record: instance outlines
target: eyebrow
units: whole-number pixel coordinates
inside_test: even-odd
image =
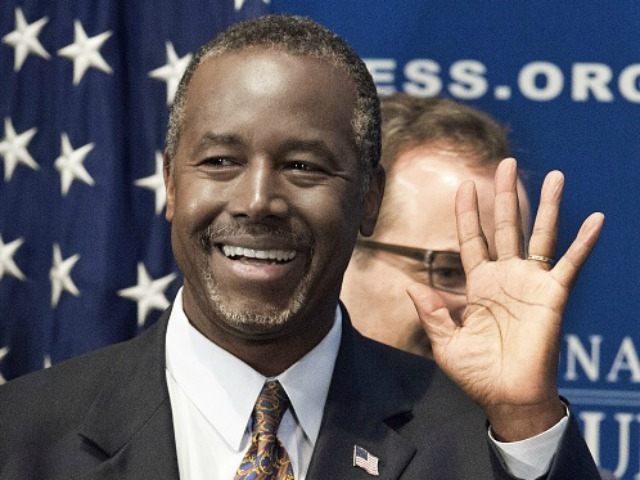
[[[197,147],[198,149],[215,146],[238,146],[243,145],[243,141],[240,137],[236,135],[232,135],[218,134],[211,132],[207,132],[202,138],[199,143]]]
[[[318,154],[330,161],[336,163],[337,161],[335,153],[328,147],[326,143],[321,140],[304,140],[292,139],[284,142],[284,143],[281,147],[281,151],[286,152],[294,151],[303,152],[308,152]]]

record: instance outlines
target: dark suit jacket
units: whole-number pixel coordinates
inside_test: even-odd
[[[133,479],[178,480],[178,472],[171,410],[165,376],[165,336],[168,311],[159,322],[134,339],[20,378],[0,387],[0,480],[80,480]],[[343,335],[318,439],[307,475],[307,479],[363,479],[371,477],[363,470],[352,466],[353,447],[357,444],[380,458],[380,479],[509,479],[488,443],[485,420],[479,408],[464,396],[437,368],[434,363],[363,338],[352,328],[345,311]],[[571,421],[551,468],[549,479],[598,479],[598,474],[574,421]]]

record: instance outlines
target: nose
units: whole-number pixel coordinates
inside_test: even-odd
[[[249,160],[239,178],[236,185],[235,194],[230,202],[229,207],[232,215],[246,217],[254,221],[260,221],[270,217],[279,218],[285,217],[288,212],[288,205],[278,172],[272,166],[268,158],[260,157]]]

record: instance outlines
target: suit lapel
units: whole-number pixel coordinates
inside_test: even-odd
[[[416,447],[395,431],[411,420],[413,406],[418,396],[409,392],[395,377],[387,356],[380,347],[358,334],[351,325],[347,312],[343,309],[343,327],[341,344],[323,416],[322,424],[307,475],[308,480],[327,478],[371,478],[364,469],[353,466],[353,451],[356,444],[379,458],[379,479],[392,480],[398,479],[416,453]],[[179,480],[171,411],[165,376],[165,337],[169,311],[156,324],[128,344],[126,354],[116,360],[120,364],[113,368],[113,376],[105,381],[104,387],[93,403],[79,431],[89,449],[98,449],[106,459],[96,469],[78,480],[104,480],[150,478],[157,480]]]
[[[347,314],[343,308],[343,328],[341,344],[325,409],[321,428],[307,476],[308,480],[324,478],[372,478],[364,469],[353,466],[353,451],[356,444],[379,458],[379,478],[389,480],[398,478],[416,453],[416,447],[396,432],[395,428],[404,424],[411,419],[414,400],[396,380],[384,354],[381,358],[379,348],[353,330]]]
[[[176,451],[170,404],[165,375],[165,336],[169,314],[168,310],[154,326],[129,343],[126,354],[115,360],[118,364],[102,390],[93,403],[79,431],[85,442],[103,453],[107,459],[93,472],[87,475],[83,480],[155,478],[153,480],[175,480],[179,478],[177,467]]]

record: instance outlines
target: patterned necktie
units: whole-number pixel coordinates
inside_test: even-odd
[[[289,456],[276,435],[281,420],[289,404],[289,400],[281,384],[277,381],[268,381],[264,385],[255,405],[253,413],[253,422],[254,430],[252,435],[251,444],[236,473],[235,480],[295,480]]]

